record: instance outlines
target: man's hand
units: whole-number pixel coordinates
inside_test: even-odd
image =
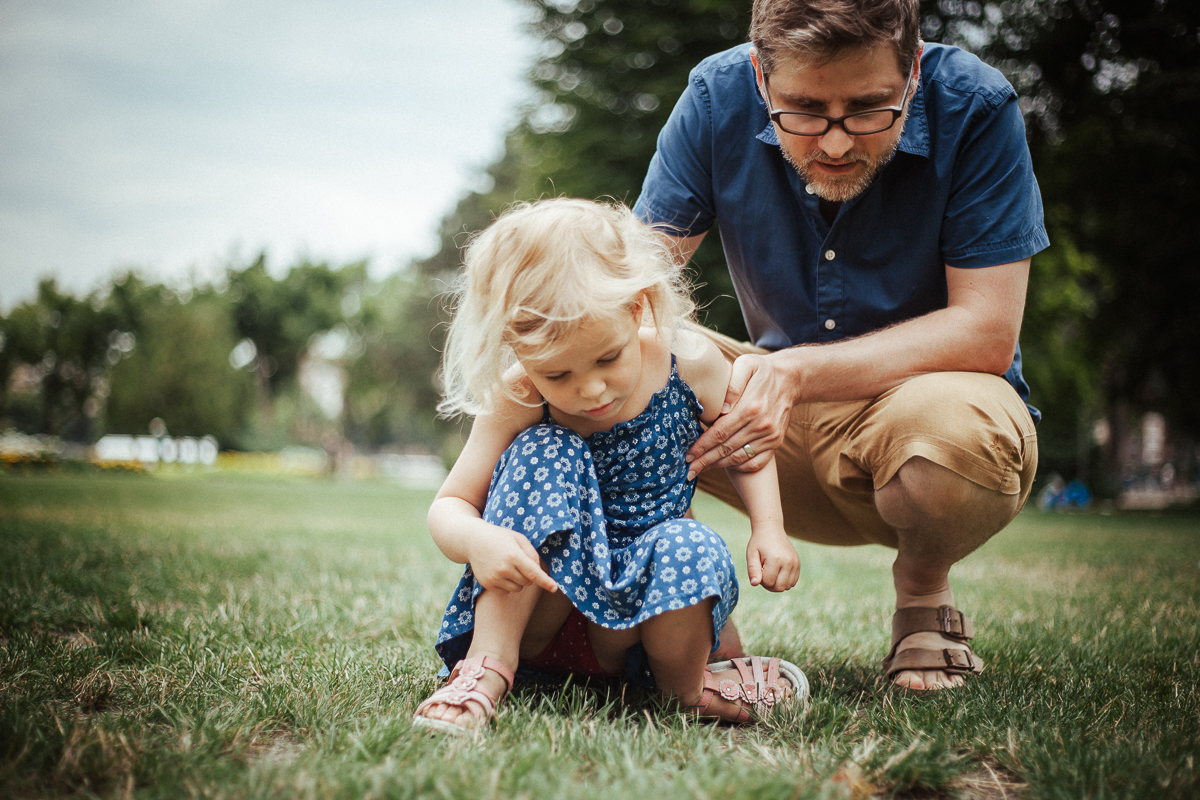
[[[770,591],[783,592],[795,586],[799,577],[801,566],[800,558],[784,532],[780,531],[774,534],[752,534],[747,550],[747,567],[751,585],[761,585]]]
[[[557,591],[557,584],[542,568],[540,558],[536,550],[525,536],[494,525],[490,536],[482,543],[474,548],[469,561],[474,576],[485,589],[503,593],[518,592],[530,585],[535,585],[549,592]]]
[[[784,440],[793,403],[792,387],[772,355],[747,354],[735,359],[720,418],[690,448],[688,454],[690,464],[688,480],[710,467],[731,467],[741,471],[757,471],[768,463],[772,453]],[[751,455],[743,448],[750,446]]]

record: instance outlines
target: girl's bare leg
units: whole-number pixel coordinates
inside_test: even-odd
[[[657,685],[665,697],[676,697],[684,707],[701,701],[706,663],[713,644],[712,613],[716,598],[710,598],[688,608],[665,612],[641,623],[641,635]],[[717,696],[708,708],[708,713],[726,719],[736,719],[741,707]],[[741,681],[736,669],[713,673],[718,681],[727,677]]]
[[[498,660],[514,672],[521,656],[530,657],[541,651],[563,624],[570,609],[570,603],[559,592],[549,593],[532,584],[517,593],[504,593],[485,590],[476,598],[474,634],[466,657],[488,656]],[[467,709],[443,704],[435,705],[426,710],[425,716],[469,727],[476,725],[482,710],[475,702],[469,702]],[[495,672],[486,671],[480,682],[490,696],[500,697],[506,689],[505,681]]]

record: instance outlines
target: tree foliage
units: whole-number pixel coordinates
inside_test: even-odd
[[[247,264],[228,267],[220,284],[173,289],[129,273],[119,275],[104,289],[81,299],[61,291],[53,281],[43,281],[37,299],[18,306],[0,321],[0,431],[11,428],[87,442],[105,433],[145,434],[156,417],[175,435],[215,435],[226,448],[272,449],[296,443],[340,449],[346,441],[373,451],[382,447],[438,449],[446,430],[434,421],[436,354],[428,336],[437,335],[436,314],[426,327],[427,302],[409,273],[374,282],[362,262],[339,267],[302,261],[276,277],[261,255]],[[302,382],[306,366],[317,364],[327,392],[340,393],[344,411],[331,415]]]
[[[144,434],[151,420],[161,418],[172,435],[196,436],[213,435],[221,442],[236,443],[243,433],[254,392],[253,379],[243,371],[236,370],[229,364],[229,354],[238,341],[227,306],[219,294],[207,291],[185,303],[171,293],[162,293],[154,303],[143,304],[139,310],[138,344],[114,365],[110,377],[110,389],[104,416],[107,431]]]

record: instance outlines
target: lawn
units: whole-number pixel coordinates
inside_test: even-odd
[[[952,572],[959,606],[974,616],[985,674],[960,691],[921,698],[888,688],[879,672],[890,617],[890,553],[880,548],[834,549],[798,544],[804,564],[800,585],[782,596],[749,587],[742,572],[742,601],[735,615],[748,648],[799,663],[812,681],[813,702],[806,715],[793,710],[749,730],[690,724],[644,695],[574,688],[525,688],[505,702],[494,726],[480,737],[448,741],[413,731],[412,710],[436,685],[432,633],[461,568],[444,561],[427,536],[423,519],[431,494],[381,484],[236,476],[16,475],[0,475],[0,796],[595,798],[861,798],[870,797],[1186,798],[1200,796],[1200,514],[1044,515],[1031,511]],[[725,535],[739,558],[749,532],[743,517],[703,500],[696,513]]]

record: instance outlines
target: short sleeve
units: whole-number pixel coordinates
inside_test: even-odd
[[[715,221],[712,154],[713,150],[712,116],[710,98],[703,80],[694,70],[687,86],[658,137],[656,152],[651,162],[634,213],[645,223],[663,228],[666,233],[678,236],[694,236],[708,231]]]
[[[1034,175],[1023,122],[1015,94],[1010,91],[994,106],[980,97],[955,162],[951,187],[941,232],[941,249],[947,265],[960,268],[986,267],[1010,263],[1030,256],[1050,245],[1044,226],[1040,191]]]

